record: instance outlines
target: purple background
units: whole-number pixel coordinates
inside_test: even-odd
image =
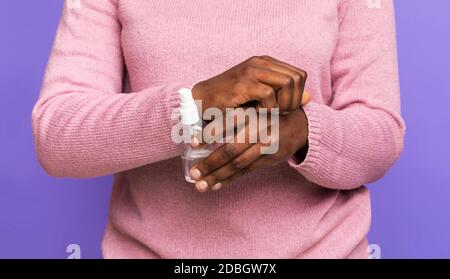
[[[62,1],[46,0],[34,1],[24,0],[2,1],[0,9],[0,92],[0,258],[67,258],[66,246],[71,243],[80,244],[82,258],[101,258],[100,244],[106,221],[111,181],[110,177],[86,180],[55,179],[46,175],[36,160],[31,131],[30,114],[37,97],[62,6]],[[450,20],[448,16],[450,0],[397,0],[397,14],[403,114],[408,126],[404,154],[394,168],[380,181],[370,186],[373,200],[373,223],[369,241],[381,246],[382,258],[450,258],[450,123],[450,53]]]

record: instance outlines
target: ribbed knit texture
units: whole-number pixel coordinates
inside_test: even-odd
[[[379,179],[398,158],[403,146],[404,125],[400,113],[393,0],[382,0],[380,8],[369,8],[366,0],[173,0],[167,1],[145,0],[122,1],[114,0],[81,0],[81,8],[65,6],[49,62],[40,98],[33,111],[32,120],[38,157],[45,170],[53,176],[83,178],[115,174],[108,224],[102,246],[105,258],[231,258],[365,258],[370,220],[370,199],[368,190],[362,185]],[[178,105],[177,90],[218,74],[253,55],[269,55],[306,70],[309,74],[307,88],[312,94],[313,101],[305,107],[309,126],[309,149],[305,160],[301,163],[294,157],[285,163],[250,173],[218,192],[197,193],[183,178],[179,146],[171,142],[170,131],[177,120],[170,117]]]

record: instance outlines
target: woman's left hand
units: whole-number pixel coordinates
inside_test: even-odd
[[[268,146],[259,141],[252,143],[248,140],[249,130],[247,125],[240,131],[246,133],[246,141],[240,143],[236,140],[237,135],[232,143],[225,143],[190,170],[190,177],[196,181],[196,189],[200,192],[206,192],[208,189],[217,190],[231,181],[256,169],[273,165],[286,160],[300,150],[306,155],[308,132],[308,127],[306,115],[303,110],[298,110],[285,115],[279,115],[279,132],[269,136],[271,140],[270,145],[274,144],[278,144],[278,151],[272,154],[262,154],[261,149]]]

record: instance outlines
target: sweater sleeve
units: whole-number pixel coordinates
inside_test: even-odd
[[[117,3],[112,0],[101,1],[93,0],[80,1],[81,7],[65,5],[43,83],[40,97],[32,111],[32,123],[36,149],[39,161],[46,171],[52,176],[83,178],[101,176],[134,168],[173,157],[179,154],[179,146],[171,141],[171,130],[177,119],[171,115],[173,111],[178,105],[177,90],[182,84],[175,84],[146,88],[139,92],[124,93],[122,81],[124,70],[124,65],[120,42],[121,27],[117,11]]]
[[[346,190],[354,189],[381,178],[397,159],[402,150],[405,127],[400,111],[394,8],[393,0],[381,0],[379,6],[366,1],[356,0],[342,0],[339,9],[339,37],[331,65],[331,75],[333,96],[330,104],[310,103],[303,108],[308,118],[309,132],[308,138],[309,148],[304,160],[300,162],[295,156],[288,160],[288,163],[310,181],[326,188]]]

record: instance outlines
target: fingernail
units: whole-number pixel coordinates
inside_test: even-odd
[[[216,191],[220,189],[222,187],[222,183],[218,182],[220,183],[215,184],[212,188],[212,190]]]
[[[208,183],[207,182],[202,180],[202,181],[197,182],[196,185],[197,189],[202,192],[206,191],[208,187]]]
[[[196,137],[193,137],[191,141],[191,145],[192,147],[196,147],[199,146],[200,142],[199,141]]]
[[[196,180],[200,178],[201,176],[201,172],[196,168],[195,168],[191,170],[190,175],[192,179]]]

